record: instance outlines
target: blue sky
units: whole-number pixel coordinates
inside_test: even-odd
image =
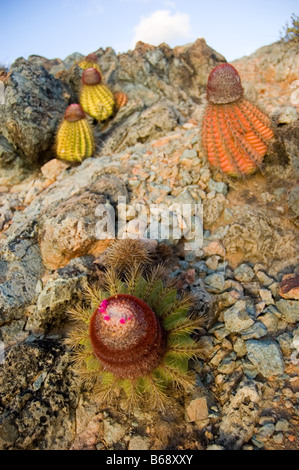
[[[298,0],[253,0],[247,1],[231,0],[73,0],[0,0],[0,63],[5,64],[13,62],[16,58],[22,56],[26,58],[33,53],[49,58],[64,58],[74,52],[89,53],[101,47],[113,47],[117,53],[133,49],[137,39],[156,45],[164,41],[172,46],[185,44],[203,36],[209,45],[225,56],[228,61],[250,54],[260,47],[278,40],[280,32],[293,13],[299,14]]]

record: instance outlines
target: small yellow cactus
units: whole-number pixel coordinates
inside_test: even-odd
[[[113,94],[106,85],[102,84],[102,78],[100,72],[94,68],[88,68],[83,72],[82,79],[82,86],[80,96],[80,103],[85,112],[94,118],[98,121],[103,121],[109,118],[114,112],[115,100]]]
[[[66,110],[58,131],[56,139],[56,153],[58,158],[69,161],[79,162],[91,156],[94,150],[94,139],[92,131],[82,107],[78,104],[71,104]]]
[[[98,58],[96,54],[94,53],[89,53],[84,59],[78,63],[79,67],[83,69],[84,70],[88,68],[95,68],[100,74],[102,73],[98,63]]]

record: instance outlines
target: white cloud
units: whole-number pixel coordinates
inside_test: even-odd
[[[140,21],[137,26],[134,27],[134,37],[132,43],[132,47],[135,47],[136,42],[141,41],[157,46],[163,42],[170,44],[175,42],[177,46],[179,41],[185,41],[190,39],[191,32],[190,19],[189,14],[178,12],[172,13],[168,10],[157,10],[149,16],[145,17],[141,17]]]

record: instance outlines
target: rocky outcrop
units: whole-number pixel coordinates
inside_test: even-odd
[[[298,76],[299,59],[298,46],[280,41],[273,44],[260,48],[248,57],[243,57],[232,62],[239,72],[242,80],[246,83],[254,85],[259,100],[262,100],[267,111],[273,112],[279,109],[281,113],[284,106],[295,106],[299,113],[298,87],[299,89]]]
[[[129,97],[128,103],[105,125],[93,124],[97,145],[95,155],[76,166],[52,158],[51,150],[58,122],[70,101],[77,100],[82,70],[76,64],[83,57],[76,52],[64,60],[34,56],[16,61],[5,83],[6,102],[0,106],[1,121],[0,154],[0,448],[5,449],[175,449],[248,449],[295,448],[298,437],[298,297],[296,281],[298,277],[298,117],[296,107],[290,102],[294,88],[285,86],[281,76],[290,84],[294,81],[293,63],[297,63],[298,52],[279,43],[261,49],[251,56],[233,62],[241,73],[247,92],[269,110],[276,138],[269,150],[261,170],[247,179],[235,180],[212,171],[202,152],[200,119],[207,77],[212,68],[226,59],[206,45],[202,38],[194,43],[172,49],[165,44],[155,47],[140,42],[133,51],[118,55],[110,48],[96,50],[105,80],[114,91],[124,91]],[[65,332],[73,326],[69,320],[69,309],[84,302],[84,288],[98,279],[104,269],[102,252],[110,241],[100,238],[106,227],[100,223],[103,205],[110,208],[118,223],[132,237],[148,237],[154,232],[170,274],[178,280],[180,288],[196,296],[196,309],[208,318],[206,325],[195,332],[195,339],[207,341],[206,357],[189,365],[196,373],[198,389],[196,396],[174,392],[166,415],[145,406],[128,417],[116,408],[102,408],[87,386],[79,388],[69,353],[64,344]],[[191,204],[190,218],[176,211],[177,204]],[[165,236],[165,215],[170,213],[169,236]],[[1,345],[5,350],[1,365]],[[120,196],[125,207],[118,207]]]

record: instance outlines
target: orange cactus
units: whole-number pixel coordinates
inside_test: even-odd
[[[117,92],[114,94],[115,104],[116,110],[118,110],[125,106],[126,105],[128,101],[128,97],[125,93],[121,92]]]
[[[271,126],[271,121],[260,109],[245,98],[240,76],[235,68],[229,64],[221,64],[212,70],[209,76],[207,87],[207,95],[208,103],[204,113],[202,127],[202,144],[209,162],[212,167],[220,168],[223,172],[232,176],[247,175],[252,173],[262,164],[263,158],[267,151],[268,143],[274,136]]]

